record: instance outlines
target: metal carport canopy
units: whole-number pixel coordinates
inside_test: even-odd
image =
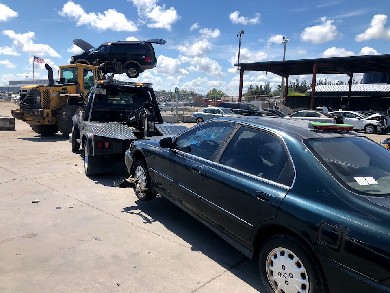
[[[314,106],[314,101],[316,78],[316,74],[346,74],[350,77],[349,81],[349,85],[351,88],[353,73],[378,72],[390,72],[390,54],[385,54],[383,55],[368,55],[358,56],[338,57],[296,60],[274,61],[234,64],[239,66],[240,72],[239,97],[239,101],[241,101],[243,84],[243,76],[245,71],[264,71],[273,73],[288,79],[289,75],[305,75],[312,74],[312,95],[310,105],[311,110]],[[287,97],[288,86],[286,85],[284,97]],[[350,92],[349,94],[348,100],[350,97]]]
[[[290,75],[302,75],[313,74],[313,68],[315,64],[317,74],[346,74],[350,75],[354,73],[375,72],[390,72],[390,54],[386,54],[384,55],[368,55],[360,56],[338,57],[327,58],[307,59],[296,60],[276,61],[259,62],[249,63],[240,63],[239,65],[241,70],[246,71],[267,71],[287,78]]]

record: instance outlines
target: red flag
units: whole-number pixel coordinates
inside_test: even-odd
[[[35,56],[34,57],[34,62],[41,63],[45,63],[45,60],[39,57]]]

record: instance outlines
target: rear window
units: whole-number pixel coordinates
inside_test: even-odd
[[[127,88],[109,87],[105,89],[101,89],[101,91],[96,97],[96,101],[99,106],[120,106],[120,105],[133,107],[134,108],[140,107],[146,102],[150,102],[151,98],[149,92],[145,90],[135,89],[129,91]]]
[[[332,138],[310,139],[305,142],[308,146],[321,161],[328,170],[330,170],[341,183],[348,188],[356,192],[368,195],[379,196],[390,196],[390,152],[381,146],[365,138],[359,137],[343,138]]]

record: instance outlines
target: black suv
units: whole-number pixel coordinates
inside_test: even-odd
[[[148,69],[151,69],[155,67],[157,63],[153,43],[162,45],[166,43],[166,41],[162,39],[153,39],[145,41],[120,41],[103,43],[96,49],[89,43],[81,39],[76,39],[72,42],[85,51],[81,54],[72,56],[70,62],[71,64],[78,63],[90,64],[99,66],[103,74],[111,73],[116,74],[126,73],[129,78],[135,78],[139,76],[139,74]]]
[[[256,106],[252,104],[240,102],[223,102],[219,104],[219,107],[227,108],[234,112],[236,114],[238,114],[246,116],[267,116],[267,112],[262,110]]]

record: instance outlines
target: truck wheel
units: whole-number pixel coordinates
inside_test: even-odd
[[[73,153],[77,153],[78,152],[80,148],[80,144],[77,140],[78,137],[76,136],[79,136],[78,128],[75,126],[73,126],[72,129],[72,135],[71,139],[72,151]]]
[[[313,259],[306,251],[298,241],[287,235],[276,235],[272,237],[261,247],[258,260],[262,286],[264,286],[264,292],[325,292],[326,286],[320,270]]]
[[[56,125],[31,125],[32,130],[37,133],[41,135],[42,136],[53,136],[58,130]]]
[[[87,177],[92,176],[96,174],[97,174],[98,168],[98,160],[94,157],[90,155],[91,153],[91,148],[88,142],[87,142],[84,148],[84,170]]]
[[[154,198],[155,196],[152,191],[150,178],[145,162],[141,160],[136,160],[133,165],[132,167],[131,174],[134,179],[136,179],[135,184],[134,190],[136,195],[139,200],[144,201],[150,200]]]
[[[375,133],[376,131],[376,129],[374,125],[370,124],[369,124],[364,127],[365,133],[370,134]]]
[[[57,122],[57,126],[59,131],[61,132],[63,136],[67,137],[71,133],[73,124],[72,119],[73,115],[74,115],[79,107],[80,106],[74,105],[66,105],[58,110],[55,115]]]
[[[126,73],[129,78],[136,78],[138,77],[140,72],[139,73],[139,69],[137,65],[129,65],[126,70]]]

